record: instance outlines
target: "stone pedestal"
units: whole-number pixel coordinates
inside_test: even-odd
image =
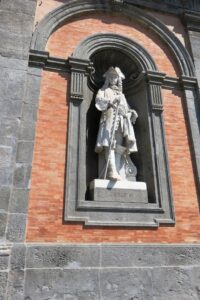
[[[146,183],[144,182],[137,182],[121,181],[117,181],[98,179],[94,179],[90,184],[90,190],[91,196],[93,201],[101,201],[99,202],[105,201],[110,202],[133,203],[148,203],[147,188]]]

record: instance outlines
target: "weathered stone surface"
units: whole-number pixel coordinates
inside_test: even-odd
[[[35,0],[14,0],[16,1],[8,0],[1,0],[1,8],[5,10],[7,10],[19,13],[27,14],[33,16],[34,16],[36,4],[37,1]],[[22,14],[21,19],[23,16]]]
[[[29,185],[30,175],[30,166],[17,165],[17,169],[15,169],[16,159],[17,143],[18,137],[25,139],[29,134],[30,130],[20,129],[20,119],[22,116],[22,109],[23,105],[28,64],[28,53],[33,27],[33,19],[35,12],[36,4],[36,0],[0,0],[0,38],[1,42],[0,47],[0,239],[6,244],[6,232],[7,234],[7,241],[20,242],[24,240],[26,219],[25,214],[27,210],[27,201],[28,191],[22,191],[14,190],[11,197],[10,192],[12,188],[14,170],[15,170],[14,179],[15,183],[21,187]],[[0,299],[24,300],[23,292],[24,290],[24,277],[25,245],[14,244],[10,258],[6,253],[0,252]],[[27,152],[22,153],[19,146],[18,154],[21,161],[25,161],[29,159]],[[8,277],[8,266],[11,269]],[[9,210],[11,214],[5,213]],[[25,156],[22,160],[22,154]],[[18,212],[14,214],[11,212]]]
[[[81,270],[64,270],[60,269],[54,270],[48,270],[43,269],[39,270],[27,270],[26,276],[25,291],[25,299],[34,300],[43,300],[47,299],[70,300],[100,300],[99,291],[99,284],[98,286],[99,279],[98,270],[87,269]]]
[[[12,179],[12,170],[11,166],[12,162],[12,151],[13,151],[12,147],[8,146],[1,145],[0,148],[0,185],[9,186],[10,183],[11,185]]]
[[[25,103],[29,103],[33,105],[33,104],[37,105],[39,100],[40,89],[40,85],[41,81],[40,73],[38,73],[38,70],[40,71],[40,69],[39,69],[35,71],[37,71],[36,74],[33,74],[29,73],[27,77],[26,85],[25,98]],[[34,72],[34,70],[30,69],[29,72]]]
[[[13,189],[11,199],[10,198],[9,211],[12,213],[26,213],[27,211],[28,201],[28,197],[29,191],[26,189]]]
[[[79,299],[123,300],[142,299],[148,300],[183,299],[199,299],[200,291],[199,287],[200,273],[200,245],[172,245],[168,246],[164,245],[86,245],[39,245],[28,245],[26,261],[26,268],[25,297],[30,300],[34,299],[72,299],[70,300]]]
[[[199,263],[196,267],[195,265],[194,267],[189,269],[189,273],[188,273],[190,277],[190,279],[192,283],[193,290],[194,292],[192,293],[196,295],[198,296],[197,299],[200,299],[200,267]],[[196,294],[195,293],[196,291]]]
[[[20,121],[17,117],[16,119],[7,118],[3,117],[5,118],[1,118],[0,123],[0,136],[15,138],[19,137],[18,136],[18,133],[19,129]]]
[[[16,144],[16,139],[11,137],[4,137],[0,136],[0,146],[3,147],[10,147],[12,150],[12,162],[16,161],[15,160],[14,158],[16,154],[16,148],[17,142]]]
[[[12,70],[19,70],[26,71],[28,66],[28,64],[27,60],[25,60],[9,57],[1,56],[0,54],[0,68],[6,68],[11,71]]]
[[[2,252],[5,252],[1,250],[3,249],[0,249],[0,269],[1,271],[9,269],[8,268],[9,258],[9,254],[5,253]]]
[[[24,240],[25,234],[26,216],[25,214],[20,214],[14,213],[16,214],[10,214],[9,216],[7,228],[7,232],[6,236],[8,241],[13,242],[21,242]]]
[[[0,169],[3,168],[10,167],[12,159],[12,148],[8,146],[0,146]]]
[[[25,267],[25,260],[26,248],[24,244],[14,244],[11,251],[10,268],[13,270],[23,270]]]
[[[62,244],[58,245],[48,244],[31,244],[27,245],[17,244],[13,248],[11,254],[11,270],[8,282],[8,292],[12,300],[19,299],[40,300],[53,299],[64,300],[68,299],[75,300],[84,299],[99,300],[118,300],[149,299],[164,300],[168,299],[177,300],[193,300],[199,299],[200,291],[199,287],[200,277],[200,266],[199,251],[200,245],[131,245],[74,245]],[[23,271],[26,260],[25,271],[26,269],[25,286],[23,286],[24,275]],[[22,298],[24,287],[25,291],[24,298]]]
[[[100,260],[100,250],[98,246],[94,246],[90,245],[90,247],[86,246],[73,245],[69,246],[55,246],[57,245],[51,246],[45,245],[37,246],[33,247],[33,246],[27,248],[27,259],[26,257],[27,264],[27,268],[57,268],[57,267],[61,268],[78,269],[85,267],[95,267],[99,266]]]
[[[0,272],[0,299],[2,300],[6,299],[5,297],[6,289],[7,281],[8,273],[6,272]]]
[[[23,107],[22,120],[25,121],[35,122],[37,119],[37,115],[38,107],[34,105],[25,103]]]
[[[6,227],[7,215],[6,213],[0,213],[0,239],[4,239],[5,237],[5,231]]]
[[[17,117],[21,117],[22,111],[22,102],[20,101],[13,101],[9,100],[1,101],[0,99],[0,117],[7,117],[11,118],[11,117],[15,118]]]
[[[20,300],[24,299],[23,295],[24,291],[24,274],[25,260],[25,256],[26,248],[24,244],[15,244],[13,247],[11,252],[10,269],[8,280],[8,293],[10,298],[8,299],[13,299]]]
[[[194,268],[186,266],[188,267],[182,267],[176,268],[178,267],[168,268],[156,268],[156,270],[152,270],[151,275],[153,289],[152,290],[152,298],[158,300],[162,299],[166,299],[195,300],[199,300],[198,287],[194,287],[192,280],[191,274],[194,270]],[[200,270],[198,267],[198,277],[200,277]]]
[[[22,122],[21,123],[19,137],[20,141],[21,140],[33,141],[35,136],[35,122],[32,122],[24,121]]]
[[[2,210],[7,211],[10,197],[10,187],[7,187],[4,186],[0,187],[0,210]]]
[[[18,163],[15,168],[14,174],[14,178],[13,183],[15,187],[20,188],[25,188],[29,186],[30,175],[31,171],[31,167],[30,165]]]
[[[24,271],[16,270],[11,270],[9,273],[8,281],[7,292],[9,296],[9,300],[24,300]]]
[[[15,138],[5,137],[0,137],[0,182],[0,186],[9,186],[12,184],[13,172],[14,167],[15,163],[16,151],[16,140]]]
[[[12,183],[13,172],[13,168],[11,167],[4,167],[6,168],[1,168],[0,171],[0,186],[10,186]]]
[[[150,246],[140,245],[133,246],[129,245],[116,245],[118,246],[110,245],[102,245],[102,267],[145,267],[168,266],[174,266],[195,265],[200,264],[200,245],[194,246],[178,246],[166,245],[168,246],[154,245]]]
[[[1,7],[0,16],[1,20],[0,31],[1,43],[0,48],[0,52],[3,56],[19,58],[27,58],[28,51],[31,37],[32,29],[32,25],[33,19],[30,15],[34,15],[36,2],[32,1],[24,1],[22,6],[22,1],[16,0],[18,1],[6,1],[2,0],[1,3]]]
[[[100,272],[100,278],[101,300],[122,300],[139,299],[152,300],[152,292],[151,271],[148,269],[143,269],[137,268],[133,269],[129,269],[123,268],[125,269],[113,269],[105,270],[105,269]]]
[[[30,163],[32,160],[33,150],[33,146],[34,146],[33,142],[25,141],[19,141],[18,145],[17,152],[16,162],[19,163]]]
[[[2,99],[11,101],[22,100],[24,93],[25,82],[26,76],[26,72],[23,70],[18,70],[11,68],[12,69],[6,68],[1,68],[0,79],[0,97],[1,101]]]
[[[15,12],[17,11],[13,11],[9,9],[10,10],[0,10],[0,17],[1,21],[0,26],[0,30],[4,30],[3,31],[8,33],[11,32],[14,34],[23,35],[25,36],[26,35],[30,36],[30,34],[32,30],[32,22],[30,22],[30,16],[26,14],[22,15]]]

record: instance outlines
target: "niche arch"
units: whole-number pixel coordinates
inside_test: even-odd
[[[150,76],[162,78],[163,74],[159,73],[153,59],[146,50],[133,40],[117,34],[93,34],[79,44],[69,61],[71,68],[71,90],[69,108],[68,149],[66,179],[66,197],[65,220],[84,220],[86,225],[139,226],[157,226],[161,223],[174,224],[174,217],[167,159],[163,125],[162,114],[163,107],[160,84],[151,83]],[[138,111],[140,121],[135,128],[138,142],[139,155],[134,158],[139,167],[139,180],[147,182],[148,194],[148,203],[135,203],[111,202],[106,201],[99,202],[91,201],[87,193],[89,182],[94,179],[98,172],[93,172],[97,167],[95,160],[94,147],[99,120],[94,108],[95,91],[100,87],[100,78],[110,65],[111,56],[113,64],[121,68],[128,80],[125,84],[125,93],[130,106]],[[92,71],[89,75],[85,73],[86,66]],[[99,70],[99,74],[93,72],[93,68]],[[93,140],[89,139],[92,134],[94,136]],[[88,147],[90,147],[89,154],[87,158]]]
[[[105,1],[81,0],[69,0],[66,4],[62,5],[48,14],[37,26],[32,38],[29,65],[41,68],[46,68],[55,71],[63,70],[67,72],[71,73],[72,81],[80,83],[76,92],[71,86],[71,99],[74,99],[74,106],[79,107],[79,101],[83,101],[84,88],[87,83],[86,73],[92,69],[90,60],[74,57],[65,59],[51,58],[47,52],[44,52],[45,46],[51,34],[63,24],[67,22],[71,19],[82,14],[96,12],[103,12],[116,13],[128,17],[141,24],[146,26],[160,38],[167,46],[173,54],[181,71],[181,78],[167,78],[166,74],[162,74],[157,71],[150,69],[144,73],[144,77],[148,86],[148,93],[155,96],[150,98],[152,102],[151,105],[158,115],[162,107],[160,92],[161,85],[171,89],[175,86],[181,88],[184,92],[184,102],[186,114],[188,118],[188,125],[191,141],[191,146],[196,174],[197,186],[200,193],[199,177],[200,179],[200,167],[198,163],[200,155],[200,142],[198,138],[200,127],[197,119],[198,101],[199,94],[197,80],[195,76],[194,66],[190,55],[176,36],[164,24],[154,17],[148,14],[131,3],[121,2],[117,4],[112,0]],[[167,207],[150,207],[148,211],[142,218],[141,216],[145,209],[135,208],[134,218],[128,218],[127,214],[123,217],[128,221],[124,223],[125,226],[157,226],[161,223],[166,224],[174,224],[173,208],[172,203],[166,195],[171,193],[170,190],[168,192],[164,191],[168,202]],[[73,196],[69,206],[66,201],[64,220],[80,220],[88,224],[124,226],[122,221],[118,222],[112,221],[112,217],[107,213],[107,218],[110,218],[110,222],[105,221],[105,218],[101,220],[98,213],[103,208],[92,208],[84,204],[74,202]],[[77,191],[72,189],[76,199],[78,199]],[[136,211],[140,212],[140,217],[138,217]],[[39,83],[35,88],[39,90]],[[76,140],[79,137],[74,134]],[[75,164],[77,163],[75,158]]]
[[[57,29],[72,18],[79,16],[82,14],[96,12],[109,12],[111,13],[116,12],[131,18],[135,21],[148,27],[170,48],[180,68],[182,75],[187,76],[195,76],[194,66],[191,58],[189,54],[183,45],[175,35],[161,22],[156,18],[146,13],[141,9],[132,4],[124,3],[122,5],[118,5],[112,0],[92,1],[94,0],[69,0],[67,4],[62,5],[48,14],[46,16],[38,25],[33,35],[31,43],[31,49],[33,50],[44,51],[47,42],[51,34]]]

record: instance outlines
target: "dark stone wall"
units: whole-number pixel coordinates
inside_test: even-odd
[[[90,245],[28,245],[27,249],[26,264],[25,299],[33,300],[58,299],[60,300],[69,299],[113,300],[154,299],[158,300],[163,299],[181,299],[190,300],[199,299],[200,295],[200,246],[178,246],[173,245],[169,246],[153,245]]]
[[[25,139],[31,135],[31,121],[25,113],[28,109],[25,103],[26,87],[28,67],[28,59],[30,43],[33,30],[33,26],[36,4],[36,0],[1,0],[0,3],[0,108],[0,299],[24,299],[23,294],[23,287],[24,273],[23,266],[25,245],[16,243],[24,242],[25,232],[26,217],[28,198],[28,187],[30,176],[31,166],[26,163],[26,159],[31,153],[30,149],[34,142],[26,143]]]
[[[1,223],[0,230],[0,236],[3,241],[23,241],[24,237],[28,192],[28,187],[30,176],[31,166],[27,164],[32,154],[31,149],[33,145],[33,141],[27,142],[30,134],[31,120],[27,114],[28,106],[25,102],[27,90],[27,80],[29,48],[33,30],[33,24],[36,4],[36,0],[27,0],[23,1],[19,0],[14,1],[10,0],[2,0],[0,3],[0,64],[0,145],[0,216]]]

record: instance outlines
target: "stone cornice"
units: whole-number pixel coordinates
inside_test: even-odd
[[[54,57],[49,56],[49,52],[43,51],[34,50],[30,50],[29,57],[29,66],[34,67],[40,68],[51,71],[60,72],[70,73],[70,67],[69,63],[67,59],[65,59]]]
[[[188,12],[184,14],[184,22],[185,22],[187,27],[189,31],[196,31],[200,32],[200,12],[198,13],[196,13]]]
[[[51,71],[56,72],[62,72],[67,73],[76,72],[83,73],[87,75],[91,74],[94,70],[92,63],[89,60],[76,58],[77,57],[70,57],[66,59],[55,57],[51,57],[48,52],[45,51],[31,50],[29,56],[29,66]],[[190,88],[195,88],[197,85],[197,81],[196,77],[181,76],[181,78],[175,77],[170,77],[166,74],[158,71],[149,70],[145,73],[146,79],[149,84],[153,84],[161,86],[163,88],[172,89],[177,88],[175,89]]]
[[[138,7],[150,8],[159,11],[161,11],[176,14],[181,14],[185,12],[200,12],[200,2],[199,2],[196,0],[189,0],[191,1],[185,0],[163,0],[159,1],[155,0],[148,1],[150,0],[124,0],[123,3],[126,4],[124,3],[140,6]]]
[[[46,43],[49,37],[55,29],[59,27],[62,23],[67,22],[69,18],[75,17],[81,14],[93,12],[113,12],[115,9],[120,12],[120,14],[127,16],[144,25],[151,29],[159,38],[167,44],[169,48],[175,56],[180,68],[182,74],[188,76],[195,76],[194,67],[193,63],[189,54],[177,37],[162,23],[156,18],[135,6],[126,2],[118,2],[114,4],[111,0],[107,1],[103,0],[99,2],[88,0],[72,0],[67,3],[56,9],[47,15],[38,25],[33,35],[31,45],[31,49],[36,50],[42,51],[45,49]]]

